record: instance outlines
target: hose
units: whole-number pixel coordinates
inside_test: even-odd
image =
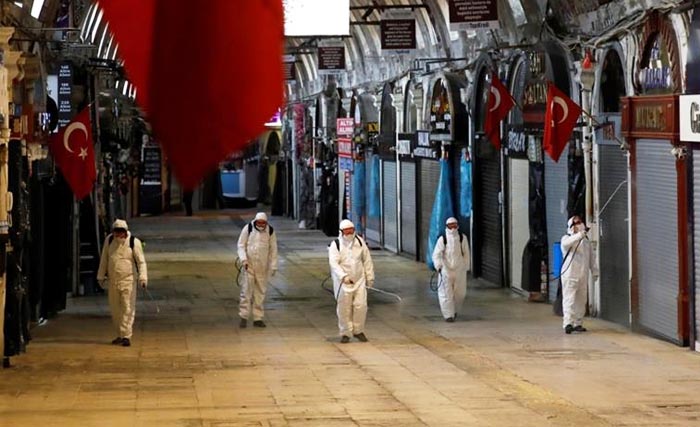
[[[440,274],[436,271],[433,271],[430,278],[429,283],[429,287],[431,291],[436,292],[437,292],[442,283],[441,282]]]
[[[243,269],[243,265],[239,258],[236,258],[236,259],[234,263],[235,269],[237,270],[236,279],[236,284],[240,289],[241,285],[241,274]]]

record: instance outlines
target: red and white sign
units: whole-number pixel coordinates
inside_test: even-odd
[[[352,141],[350,138],[346,138],[338,138],[337,143],[338,141],[338,155],[341,157],[347,157],[352,158],[353,154],[352,145]]]
[[[339,137],[343,136],[350,137],[353,135],[354,129],[354,118],[338,118],[336,124],[336,133]]]

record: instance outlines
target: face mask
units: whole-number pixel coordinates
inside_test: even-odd
[[[447,233],[451,234],[452,235],[457,234],[458,230],[457,228],[453,229],[447,228]]]
[[[258,231],[262,231],[266,228],[263,226],[261,227],[256,225],[255,227]]]
[[[352,242],[354,238],[354,234],[351,234],[347,235],[343,235],[343,238],[347,243],[351,243]]]

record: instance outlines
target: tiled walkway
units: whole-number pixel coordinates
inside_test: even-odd
[[[298,231],[290,220],[273,219],[280,244],[280,273],[273,280],[267,302],[268,329],[238,329],[234,258],[235,240],[243,223],[233,211],[190,217],[156,217],[131,221],[136,234],[145,240],[150,274],[150,289],[159,306],[144,297],[139,301],[136,330],[131,348],[114,347],[105,296],[69,299],[69,308],[44,326],[33,329],[34,336],[27,353],[12,360],[15,367],[0,372],[0,426],[324,426],[569,426],[644,425],[655,426],[700,425],[700,356],[670,344],[633,333],[604,321],[589,320],[589,333],[565,336],[549,305],[527,303],[505,291],[470,285],[465,313],[453,324],[442,322],[424,265],[381,251],[373,251],[378,287],[401,294],[402,302],[371,293],[367,333],[370,343],[338,344],[333,298],[320,287],[328,271],[326,252],[327,238],[317,231]]]

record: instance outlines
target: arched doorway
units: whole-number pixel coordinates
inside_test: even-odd
[[[599,230],[600,312],[601,317],[626,326],[629,325],[630,296],[629,287],[629,226],[627,167],[627,153],[621,150],[616,139],[621,137],[621,99],[626,95],[625,72],[622,61],[622,50],[618,43],[603,52],[601,70],[598,77],[599,91],[594,102],[598,107],[597,121],[605,125],[596,133],[597,167],[598,196],[597,214]]]
[[[490,61],[483,60],[482,66],[478,69],[473,101],[473,116],[474,136],[472,148],[473,158],[473,235],[472,239],[473,255],[473,262],[472,271],[475,277],[482,277],[489,282],[499,286],[503,286],[503,266],[501,186],[501,151],[494,147],[484,133],[484,128],[491,78]]]

